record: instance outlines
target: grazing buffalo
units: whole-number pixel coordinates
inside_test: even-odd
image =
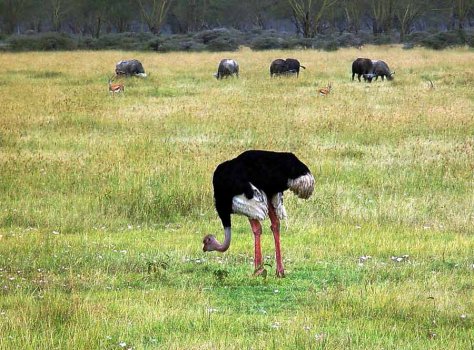
[[[354,80],[355,73],[356,75],[357,73],[359,82],[361,81],[360,76],[362,75],[365,81],[371,82],[373,77],[374,77],[373,70],[373,61],[367,58],[357,58],[352,64],[352,80]]]
[[[391,72],[388,66],[384,61],[380,60],[372,60],[373,66],[373,73],[376,81],[380,75],[383,81],[385,77],[389,80],[393,80],[393,74],[396,72]]]
[[[272,62],[270,68],[270,76],[285,74],[296,73],[297,77],[299,74],[300,68],[306,69],[306,67],[302,66],[298,60],[290,58],[289,58],[285,60],[281,59],[277,59]]]
[[[237,62],[235,60],[231,59],[224,59],[220,61],[220,62],[217,73],[213,74],[216,78],[217,79],[221,79],[225,77],[231,76],[235,74],[238,78],[239,76],[239,66]]]
[[[121,61],[116,64],[116,75],[137,76],[145,77],[147,76],[142,65],[140,61],[134,59],[132,60],[125,60]]]
[[[275,75],[279,75],[288,72],[288,66],[286,61],[282,59],[277,59],[273,61],[270,66],[270,76],[272,77]]]
[[[297,77],[299,76],[300,67],[304,69],[306,69],[306,67],[302,65],[300,65],[300,62],[296,59],[291,58],[287,58],[286,61],[288,72],[292,73],[296,73]]]

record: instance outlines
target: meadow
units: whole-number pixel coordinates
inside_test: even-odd
[[[474,50],[463,48],[435,51],[418,48],[403,51],[400,46],[367,46],[361,49],[343,49],[333,52],[307,50],[255,52],[245,48],[233,53],[155,53],[108,51],[94,52],[0,53],[0,349],[474,349]],[[289,193],[284,197],[289,218],[282,226],[282,248],[287,278],[275,278],[274,249],[269,223],[265,221],[262,245],[268,272],[266,278],[253,276],[253,238],[246,218],[233,216],[233,243],[226,253],[202,253],[202,236],[212,232],[222,241],[223,229],[213,207],[211,176],[216,166],[250,148],[293,152],[308,165],[317,180],[313,196],[305,202]],[[384,59],[395,72],[395,80],[368,84],[350,80],[350,65],[357,56]],[[139,58],[149,75],[146,79],[124,79],[125,94],[111,97],[106,89],[117,60]],[[298,77],[269,78],[269,65],[274,58],[297,57],[306,68]],[[240,77],[217,81],[212,77],[221,58],[233,58],[240,63]],[[317,90],[331,82],[333,89],[327,97],[318,96]]]

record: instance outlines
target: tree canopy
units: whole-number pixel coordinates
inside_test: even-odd
[[[43,0],[0,0],[0,33],[5,34],[52,31],[86,35],[97,37],[104,33],[118,33],[132,31],[147,31],[155,34],[166,33],[170,34],[196,32],[201,30],[225,27],[242,30],[263,29],[292,32],[306,38],[310,38],[322,33],[335,32],[357,32],[361,30],[371,31],[374,35],[398,31],[401,38],[415,30],[435,30],[464,29],[472,27],[474,15],[474,0],[319,0]]]

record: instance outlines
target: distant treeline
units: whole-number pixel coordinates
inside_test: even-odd
[[[0,0],[0,37],[2,49],[35,49],[35,44],[39,49],[96,48],[116,48],[115,41],[121,38],[126,41],[121,47],[136,46],[140,49],[171,50],[221,50],[244,44],[260,49],[299,46],[332,49],[346,45],[349,40],[351,45],[368,42],[381,43],[388,42],[419,43],[437,48],[452,44],[471,44],[469,33],[474,22],[474,0],[267,0]]]
[[[238,50],[240,46],[247,46],[254,50],[281,49],[315,49],[329,51],[333,51],[343,47],[360,47],[366,44],[382,45],[398,42],[397,37],[383,34],[379,35],[361,31],[357,34],[351,33],[345,33],[319,34],[312,38],[305,38],[270,30],[255,30],[244,32],[233,29],[212,29],[190,34],[155,35],[149,32],[133,32],[105,34],[98,38],[53,32],[25,35],[13,35],[0,42],[0,51],[32,51],[81,50],[125,50],[166,52],[175,51],[233,51]],[[474,48],[474,32],[456,31],[450,31],[433,33],[425,32],[415,32],[406,36],[403,48],[410,49],[416,46],[420,46],[439,50],[450,47],[467,45]]]

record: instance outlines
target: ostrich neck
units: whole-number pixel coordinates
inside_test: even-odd
[[[222,244],[218,242],[217,243],[215,250],[219,251],[220,252],[224,252],[229,248],[231,241],[231,227],[225,227],[224,230],[225,236],[224,241]]]

